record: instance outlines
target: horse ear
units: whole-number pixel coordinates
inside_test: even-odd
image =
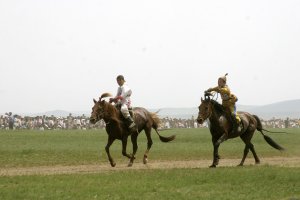
[[[201,96],[201,102],[203,102],[203,98]]]
[[[96,105],[97,102],[94,98],[93,100]]]

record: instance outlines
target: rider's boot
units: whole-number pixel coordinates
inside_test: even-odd
[[[129,132],[136,132],[137,130],[136,124],[135,123],[131,116],[127,117],[129,118],[126,118],[127,125],[129,130],[131,131]]]
[[[232,115],[232,128],[231,135],[237,132],[238,130],[239,125],[238,125],[235,115]]]

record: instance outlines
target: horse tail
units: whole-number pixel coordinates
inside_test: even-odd
[[[159,138],[162,142],[169,142],[175,139],[176,136],[174,135],[172,135],[168,137],[161,136],[158,131],[159,124],[161,123],[161,122],[157,114],[156,115],[157,111],[156,113],[150,113],[151,117],[153,121],[153,123],[152,127],[156,132],[158,134]]]
[[[256,119],[257,123],[257,129],[263,136],[266,142],[271,146],[276,149],[281,150],[279,151],[286,150],[278,144],[268,136],[263,133],[263,131],[269,132],[272,133],[285,133],[283,132],[277,132],[269,131],[263,128],[262,125],[262,124],[258,116],[254,115],[252,116]]]
[[[257,130],[261,132],[261,131],[265,131],[271,133],[286,133],[288,132],[280,131],[270,131],[263,128],[260,120],[258,116],[254,115],[252,116],[256,119],[257,123]]]

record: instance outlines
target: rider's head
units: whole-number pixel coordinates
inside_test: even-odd
[[[226,76],[229,74],[227,73],[223,76],[219,77],[218,82],[218,86],[220,87],[224,87],[226,84],[227,80]]]
[[[124,84],[125,80],[123,75],[118,75],[116,79],[119,86],[122,86]]]

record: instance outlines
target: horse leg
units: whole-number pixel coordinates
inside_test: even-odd
[[[213,140],[214,151],[213,149],[213,161],[212,165],[208,166],[211,168],[215,168],[219,163],[219,161],[220,157],[218,153],[218,149],[220,144],[218,142],[214,142]]]
[[[249,151],[249,149],[250,149],[254,157],[256,165],[257,164],[261,163],[260,162],[260,161],[255,151],[254,146],[251,142],[252,136],[253,138],[254,131],[248,131],[246,132],[242,135],[240,136],[241,138],[244,142],[246,146],[245,145],[244,154],[240,164],[237,166],[241,166],[243,165]]]
[[[146,130],[145,131],[147,139],[147,149],[144,154],[143,163],[146,164],[147,164],[148,160],[148,154],[153,143],[151,136],[151,128]]]
[[[228,133],[225,132],[217,141],[218,145],[220,145],[220,144],[228,139]]]
[[[128,164],[128,167],[131,167],[133,164],[134,158],[135,160],[135,155],[137,151],[138,147],[137,142],[137,138],[138,134],[136,133],[132,133],[131,136],[131,140],[133,147],[133,152],[131,156],[130,161]]]
[[[127,153],[126,148],[127,150],[127,141],[128,137],[127,136],[123,138],[122,139],[122,155],[125,156],[130,159],[131,157],[131,155]]]
[[[245,160],[248,154],[249,150],[249,145],[247,144],[245,144],[244,152],[243,157],[239,165],[237,166],[243,166]]]
[[[113,138],[109,136],[108,139],[107,145],[106,145],[105,149],[110,163],[113,168],[114,166],[115,168],[116,164],[110,154],[110,153],[109,149],[113,142],[114,142],[115,138]]]
[[[254,146],[251,142],[250,144],[250,149],[255,159],[255,164],[260,164],[260,160],[257,155],[255,151]]]

